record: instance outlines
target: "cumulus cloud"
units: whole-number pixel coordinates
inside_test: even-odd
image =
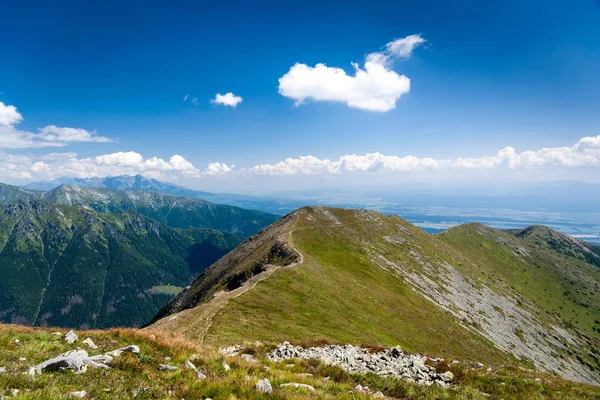
[[[239,96],[234,95],[232,92],[225,93],[227,94],[222,95],[219,93],[216,94],[214,99],[211,100],[211,103],[216,104],[218,104],[235,108],[243,101],[243,98]]]
[[[0,181],[15,181],[52,179],[64,176],[81,177],[101,177],[126,174],[131,175],[140,173],[157,179],[174,180],[186,178],[219,177],[229,175],[241,177],[254,176],[335,176],[355,174],[381,173],[404,174],[438,171],[442,172],[453,171],[459,174],[474,170],[512,171],[525,170],[545,170],[552,171],[585,168],[586,174],[588,169],[600,168],[600,136],[582,138],[570,146],[546,148],[518,152],[514,147],[506,147],[491,155],[438,159],[426,157],[387,155],[378,152],[361,155],[352,154],[340,156],[336,159],[323,159],[310,155],[290,158],[274,163],[266,163],[238,169],[233,165],[220,162],[212,162],[203,169],[198,168],[180,155],[174,155],[167,160],[157,157],[146,158],[134,151],[110,153],[93,157],[81,158],[75,153],[51,153],[40,156],[20,155],[0,152]]]
[[[109,138],[97,135],[96,132],[90,132],[84,129],[64,127],[58,127],[54,125],[49,125],[43,128],[39,128],[37,133],[21,130],[14,126],[23,121],[23,117],[14,106],[5,104],[0,101],[0,148],[29,148],[52,147],[60,147],[72,142],[96,142],[101,143],[112,142],[113,140]]]
[[[53,179],[64,176],[84,178],[95,177],[103,177],[122,174],[133,175],[140,173],[149,176],[167,179],[173,179],[181,176],[198,177],[204,174],[213,174],[211,170],[202,171],[198,169],[190,162],[180,155],[174,155],[167,160],[156,157],[145,158],[137,152],[130,151],[112,153],[98,156],[81,158],[75,153],[52,153],[35,157],[23,155],[17,155],[0,152],[0,179],[8,180],[27,179],[36,179],[40,180]]]
[[[279,80],[279,94],[294,100],[297,107],[308,100],[317,101],[340,102],[350,107],[370,111],[385,112],[394,109],[398,100],[403,95],[410,91],[410,79],[404,75],[400,75],[390,68],[391,61],[396,58],[409,58],[416,47],[426,41],[419,35],[411,35],[404,38],[397,39],[387,44],[383,51],[367,54],[363,69],[356,63],[352,63],[354,74],[347,74],[345,70],[335,67],[330,67],[323,63],[318,63],[314,67],[301,63],[297,63],[285,74]]]
[[[261,164],[241,170],[249,173],[267,175],[296,175],[337,174],[357,172],[413,172],[442,169],[449,170],[458,170],[503,168],[512,170],[521,169],[552,168],[552,167],[563,168],[600,167],[600,136],[582,138],[571,146],[548,148],[518,152],[512,147],[506,147],[500,150],[494,155],[471,158],[460,157],[453,159],[436,159],[425,157],[386,155],[379,153],[370,153],[363,155],[343,155],[336,160],[322,159],[312,156],[303,156],[296,158],[289,158],[274,164]]]

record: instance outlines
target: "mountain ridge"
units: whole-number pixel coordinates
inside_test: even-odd
[[[450,354],[465,359],[481,358],[484,362],[501,363],[514,361],[575,380],[598,384],[600,337],[594,322],[600,315],[598,293],[590,290],[600,277],[597,267],[576,259],[568,259],[552,250],[528,243],[507,233],[476,224],[453,228],[440,235],[430,235],[395,216],[387,217],[372,211],[307,207],[295,212],[249,239],[207,270],[157,314],[149,328],[179,332],[191,339],[210,343],[229,344],[247,340],[284,341],[321,338],[344,343],[399,344],[415,352],[427,352],[441,356]],[[289,269],[281,259],[272,264],[268,257],[274,247],[281,247],[281,241],[289,250],[296,249],[304,256],[302,262]],[[550,292],[573,292],[557,300]],[[252,287],[236,296],[230,295],[245,285]],[[254,268],[262,263],[266,268],[261,271]],[[273,269],[264,280],[258,277]]]

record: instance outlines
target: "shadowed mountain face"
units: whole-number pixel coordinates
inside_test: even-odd
[[[28,200],[41,199],[60,205],[80,206],[87,207],[100,212],[112,213],[125,211],[136,212],[164,223],[173,228],[210,228],[244,237],[250,236],[271,223],[277,220],[278,216],[257,211],[248,210],[237,207],[211,203],[200,199],[171,195],[149,191],[137,190],[115,190],[99,188],[83,188],[64,185],[45,192],[33,191],[7,185],[0,185],[0,205],[6,205],[17,200]]]
[[[345,343],[398,344],[410,351],[496,364],[517,363],[556,373],[573,380],[600,383],[600,295],[598,289],[600,269],[576,257],[565,256],[548,247],[478,224],[459,226],[439,235],[430,235],[399,218],[369,211],[311,207],[298,210],[247,240],[204,272],[156,316],[152,328],[179,332],[194,340],[210,343],[229,344],[255,340],[272,341],[322,339]]]
[[[97,328],[117,326],[137,326],[145,323],[171,298],[190,282],[193,276],[234,247],[240,241],[236,237],[209,229],[195,230],[191,232],[174,230],[159,222],[132,212],[105,214],[81,207],[61,206],[41,201],[18,201],[0,210],[0,321],[31,325],[46,325]]]

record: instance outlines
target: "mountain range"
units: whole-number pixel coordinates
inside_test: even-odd
[[[164,223],[174,228],[208,228],[230,233],[243,237],[249,236],[278,219],[278,216],[258,211],[244,209],[237,207],[212,203],[201,199],[173,195],[143,190],[115,190],[103,188],[82,188],[65,184],[47,191],[40,191],[25,189],[14,186],[0,184],[0,205],[6,205],[18,200],[44,200],[55,204],[86,207],[101,212],[108,212],[112,213],[125,211],[136,212]]]
[[[145,323],[171,298],[201,272],[240,243],[242,239],[253,234],[277,219],[275,215],[212,203],[198,199],[141,190],[124,191],[99,188],[82,188],[63,185],[48,191],[38,191],[0,184],[0,269],[4,278],[0,284],[0,320],[21,324],[100,328],[116,326],[137,326]]]
[[[154,318],[149,328],[181,333],[191,340],[209,344],[226,345],[255,340],[270,342],[310,340],[359,344],[400,345],[409,351],[494,364],[515,364],[557,374],[571,380],[600,384],[600,269],[579,256],[581,243],[547,228],[537,227],[529,229],[543,234],[533,235],[522,232],[504,232],[478,224],[461,225],[438,235],[428,234],[396,216],[387,216],[373,211],[308,207],[290,214],[244,242],[197,277],[190,287],[180,293]],[[563,238],[558,247],[545,239],[550,237]]]

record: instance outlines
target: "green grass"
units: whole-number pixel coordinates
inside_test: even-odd
[[[83,346],[78,343],[70,345],[51,333],[54,329],[29,328],[9,325],[0,325],[0,366],[6,367],[8,371],[0,376],[0,395],[8,396],[14,388],[19,390],[18,399],[47,399],[52,400],[73,399],[69,392],[84,390],[88,393],[86,398],[111,399],[139,398],[144,399],[204,399],[209,397],[215,400],[252,399],[368,399],[367,394],[351,393],[357,383],[398,399],[415,399],[482,400],[487,398],[511,400],[556,399],[597,399],[600,395],[598,388],[570,383],[550,376],[528,373],[518,370],[498,369],[490,372],[470,371],[459,365],[453,366],[452,371],[457,377],[457,386],[453,390],[434,387],[425,388],[409,383],[371,375],[352,375],[334,366],[325,365],[313,360],[293,360],[276,363],[266,360],[266,353],[271,347],[253,345],[245,352],[254,354],[259,362],[250,363],[238,357],[227,357],[231,370],[227,373],[222,365],[224,360],[215,347],[192,344],[176,334],[128,329],[117,329],[106,331],[77,332],[81,341],[88,336],[99,346],[98,350],[87,350],[91,354],[97,354],[131,344],[137,344],[141,351],[138,355],[126,353],[116,358],[110,370],[88,370],[86,374],[77,375],[69,371],[42,374],[31,377],[24,374],[29,367],[68,350]],[[254,392],[254,383],[261,378],[268,378],[275,389],[269,396]],[[314,386],[316,392],[279,388],[281,384],[289,382],[305,383]],[[182,365],[190,358],[207,376],[207,380],[197,380],[194,373]],[[179,366],[180,370],[173,372],[160,372],[157,366],[162,363]],[[435,365],[441,371],[449,368],[445,364]],[[298,376],[308,373],[313,376]]]

